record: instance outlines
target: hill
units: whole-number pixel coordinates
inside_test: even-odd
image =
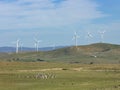
[[[105,43],[98,43],[94,44],[81,46],[78,46],[77,48],[73,46],[71,47],[65,47],[63,48],[50,51],[31,52],[22,52],[18,54],[12,53],[1,53],[0,56],[0,60],[15,61],[30,61],[34,62],[37,61],[41,62],[45,61],[50,62],[61,62],[78,63],[90,64],[97,63],[120,63],[120,45],[109,44]]]

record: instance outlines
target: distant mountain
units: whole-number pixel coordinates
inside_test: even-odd
[[[5,46],[7,47],[0,47],[0,52],[7,52],[5,53],[10,52],[15,52],[16,50],[16,48],[14,47],[9,47]],[[61,48],[66,47],[64,46],[56,46],[55,48],[51,47],[47,47],[39,48],[39,51],[49,51]],[[20,53],[21,51],[24,52],[28,52],[35,51],[35,48],[24,47],[20,48],[19,49]]]
[[[15,48],[13,47],[0,47],[0,52],[15,52]]]

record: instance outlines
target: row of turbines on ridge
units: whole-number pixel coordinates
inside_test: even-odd
[[[78,38],[80,38],[80,36],[76,33],[78,32],[74,32],[74,35],[72,40],[75,40],[75,45],[77,49],[78,43]],[[104,30],[105,31],[101,31],[97,32],[100,34],[101,39],[101,43],[103,43],[104,39],[104,35],[106,31]],[[93,35],[89,32],[87,32],[87,37],[86,37],[89,42],[89,39],[93,38]]]
[[[34,42],[35,50],[37,53],[39,50],[39,43],[43,41],[36,39],[38,38],[34,38]],[[80,37],[77,33],[75,30],[73,38],[71,39],[75,41],[75,46],[77,49],[78,43],[78,38],[80,38]],[[15,43],[16,43],[16,53],[20,52],[19,51],[20,41],[18,38]],[[97,32],[100,34],[101,39],[101,43],[102,43],[104,39],[104,35],[106,31],[104,30],[105,31],[101,31]],[[86,37],[89,42],[89,39],[93,38],[93,35],[89,32],[87,32],[87,37]],[[54,44],[54,48],[55,50],[55,46]],[[22,47],[22,44],[21,45]]]

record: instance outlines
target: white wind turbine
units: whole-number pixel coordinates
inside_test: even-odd
[[[101,43],[103,43],[104,39],[104,35],[106,31],[105,30],[103,31],[99,31],[101,38]]]
[[[18,38],[16,41],[16,53],[20,52],[19,51],[19,47],[20,41]]]
[[[38,52],[39,50],[39,44],[41,41],[35,38],[34,41],[35,41],[34,46],[35,44],[35,51]]]
[[[75,40],[75,45],[77,49],[78,44],[78,40],[79,36],[78,36],[76,31],[75,30],[74,35],[72,39],[73,40]]]
[[[20,43],[20,47],[21,53],[23,48],[23,43]]]
[[[89,44],[91,38],[93,38],[93,35],[89,32],[87,32],[87,36],[86,37],[88,41]]]

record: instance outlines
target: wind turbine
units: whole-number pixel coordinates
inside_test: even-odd
[[[37,53],[39,50],[39,44],[41,41],[35,38],[34,40],[35,42],[34,46],[35,44],[35,49]]]
[[[105,30],[103,31],[99,31],[101,38],[101,43],[103,43],[104,39],[104,35],[106,31]]]
[[[20,43],[20,47],[21,53],[23,48],[23,43]]]
[[[16,41],[16,53],[20,52],[19,51],[19,47],[20,41],[18,38]]]
[[[87,36],[86,37],[88,41],[88,43],[90,39],[94,37],[93,36],[90,32],[87,32]]]
[[[77,49],[78,43],[77,39],[80,37],[77,35],[77,32],[75,30],[74,35],[72,40],[75,40],[75,45]]]

